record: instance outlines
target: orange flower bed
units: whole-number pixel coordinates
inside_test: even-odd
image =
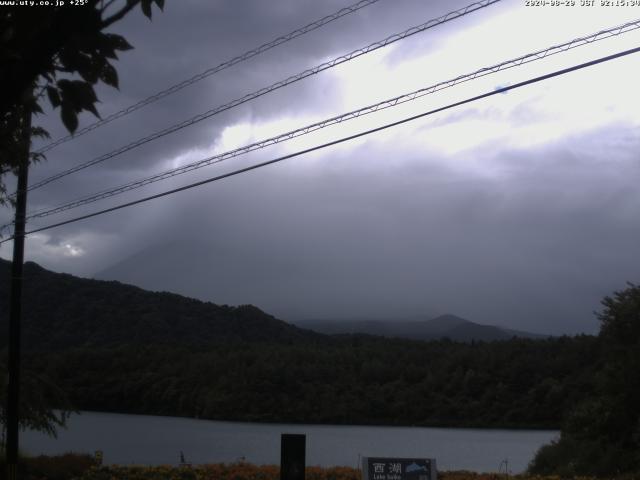
[[[92,468],[75,480],[244,480],[279,480],[279,467],[274,465],[258,466],[244,462],[231,464],[214,464],[178,467],[168,466],[145,467],[141,466],[106,466]],[[478,473],[463,471],[438,472],[438,480],[560,480],[560,477],[546,477],[522,475],[513,475]],[[306,480],[361,480],[361,473],[358,469],[347,467],[306,467]],[[595,480],[587,478],[576,478],[572,480]]]

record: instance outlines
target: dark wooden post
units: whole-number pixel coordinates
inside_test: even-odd
[[[281,463],[280,480],[305,480],[306,444],[306,436],[303,434],[282,434],[281,439]]]
[[[24,115],[22,137],[24,141],[24,151],[18,167],[18,177],[16,199],[14,236],[13,243],[13,257],[11,273],[9,328],[8,372],[9,376],[6,413],[7,417],[7,437],[6,448],[7,476],[8,480],[17,480],[19,440],[19,405],[20,383],[20,357],[21,335],[22,294],[23,274],[25,220],[26,212],[31,125],[31,111],[26,111]]]

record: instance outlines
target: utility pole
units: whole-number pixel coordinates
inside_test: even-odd
[[[21,329],[22,297],[25,226],[31,129],[31,111],[29,102],[25,102],[20,135],[23,143],[18,169],[13,247],[13,256],[11,274],[10,301],[9,332],[8,371],[9,377],[6,412],[7,416],[7,435],[6,448],[7,476],[8,480],[17,480],[19,432],[20,359]]]

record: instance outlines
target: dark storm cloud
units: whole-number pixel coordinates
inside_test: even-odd
[[[476,321],[547,333],[595,331],[593,312],[602,296],[638,277],[638,173],[639,136],[630,124],[599,126],[572,136],[519,148],[495,140],[447,154],[419,143],[421,138],[440,134],[438,128],[471,121],[505,121],[515,127],[547,122],[549,113],[533,97],[504,112],[481,105],[436,117],[388,141],[370,139],[356,147],[331,149],[150,203],[46,232],[30,239],[26,253],[50,268],[89,276],[95,274],[227,304],[251,303],[286,319],[321,317],[400,317],[451,312]],[[344,6],[347,1],[175,1],[150,23],[137,11],[116,27],[137,48],[119,61],[122,92],[100,88],[101,110],[105,115]],[[42,178],[346,52],[462,6],[465,2],[382,1],[378,4],[188,88],[175,95],[52,151],[47,162],[33,169],[33,180]],[[215,144],[226,127],[242,122],[257,124],[283,118],[321,118],[341,112],[340,86],[332,72],[325,72],[46,187],[31,196],[31,207],[50,206],[168,168],[166,162],[191,150],[203,151]],[[385,61],[390,66],[443,46],[449,35],[508,8],[505,4],[403,42]],[[284,145],[233,163],[193,173],[98,205],[108,206],[204,178],[253,161],[267,160],[290,150]],[[64,133],[56,116],[38,119],[57,136]],[[92,206],[50,219],[60,220],[94,210]],[[36,226],[49,224],[48,219],[32,223]]]
[[[309,2],[309,8],[265,8],[265,2],[239,2],[233,8],[229,2],[185,2],[178,6],[167,5],[167,13],[155,15],[153,23],[149,23],[137,12],[118,25],[116,30],[126,36],[136,47],[136,52],[124,52],[119,63],[121,93],[107,88],[100,89],[101,112],[106,115],[204,70],[332,11],[340,7],[338,2],[320,6],[320,2]],[[63,168],[95,157],[149,134],[256,90],[319,62],[321,57],[333,54],[324,42],[299,42],[292,48],[288,45],[210,78],[101,129],[99,134],[90,133],[74,142],[59,147],[48,155],[50,160],[33,173],[32,178],[45,177]],[[133,170],[147,168],[156,163],[158,158],[174,155],[188,146],[212,143],[226,125],[261,110],[261,99],[254,103],[223,114],[110,161],[102,170]],[[49,119],[40,120],[56,138],[64,134],[56,115]],[[298,98],[313,99],[314,93],[307,95],[296,85]],[[285,104],[281,95],[276,101],[276,114]],[[90,176],[86,182],[71,181],[69,185],[86,183],[96,185]],[[308,92],[316,92],[317,87],[307,86]],[[91,116],[85,115],[87,122],[94,120]]]
[[[41,179],[77,164],[93,159],[129,143],[250,93],[303,70],[464,5],[463,2],[433,2],[427,6],[414,0],[405,0],[399,9],[398,3],[382,1],[361,11],[198,83],[96,131],[65,144],[48,153],[48,160],[32,172],[32,181]],[[99,89],[100,111],[105,116],[197,73],[345,6],[345,2],[266,2],[255,0],[238,2],[184,2],[178,6],[168,3],[166,13],[155,15],[152,23],[136,11],[114,28],[135,46],[135,51],[123,53],[118,64],[121,92],[106,87]],[[336,86],[330,72],[324,72],[307,79],[123,154],[91,169],[70,176],[40,192],[33,192],[30,204],[35,208],[46,208],[165,169],[162,163],[188,149],[209,147],[217,141],[226,126],[243,121],[265,121],[295,112],[312,112],[316,120],[341,112],[335,104]],[[38,119],[56,138],[65,134],[55,112],[50,117]],[[420,48],[427,49],[424,38],[436,41],[439,32],[421,33]],[[85,114],[85,124],[95,120],[91,115]],[[403,43],[412,51],[413,38]]]
[[[116,27],[116,31],[125,35],[136,48],[135,53],[124,52],[118,66],[121,79],[121,93],[107,88],[100,89],[101,112],[106,115],[243,52],[344,6],[344,2],[293,2],[275,3],[254,0],[238,2],[183,2],[178,6],[168,3],[166,13],[155,15],[152,24],[138,13],[132,14]],[[437,1],[427,7],[421,2],[405,1],[399,9],[397,2],[382,2],[350,16],[201,82],[100,130],[100,134],[90,134],[67,146],[61,146],[50,154],[50,162],[35,173],[36,177],[48,175],[61,166],[92,158],[129,142],[249,93],[329,59],[446,12],[457,6]],[[160,156],[174,155],[186,146],[202,145],[215,140],[224,126],[247,116],[258,119],[270,118],[294,110],[317,110],[320,106],[333,114],[325,92],[331,88],[325,72],[291,87],[212,118],[163,140],[138,149],[110,162],[113,169],[129,169],[151,164]],[[56,137],[64,133],[56,119],[44,122]],[[437,36],[430,32],[423,35],[431,38]]]
[[[623,154],[613,155],[609,166],[587,156],[576,157],[561,143],[541,149],[508,152],[499,158],[485,157],[488,166],[506,164],[513,170],[508,179],[461,172],[446,165],[464,157],[447,158],[404,151],[403,160],[390,167],[391,150],[368,144],[350,153],[333,155],[325,171],[311,177],[305,173],[305,159],[293,166],[280,166],[231,180],[190,195],[178,204],[166,203],[168,221],[126,246],[125,262],[102,273],[108,278],[120,278],[151,288],[172,290],[221,303],[253,303],[283,318],[336,317],[392,317],[451,312],[482,322],[551,333],[594,331],[596,322],[592,312],[599,307],[599,299],[635,277],[640,264],[632,255],[640,229],[632,220],[627,204],[638,204],[639,196],[632,188],[639,167]],[[632,172],[631,177],[620,178],[619,171]],[[580,182],[571,181],[578,170]]]

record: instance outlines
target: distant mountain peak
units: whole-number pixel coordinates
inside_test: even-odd
[[[507,340],[515,336],[522,338],[542,338],[546,336],[520,331],[507,329],[492,325],[478,324],[453,314],[448,313],[426,320],[408,320],[400,319],[378,320],[323,320],[319,319],[295,322],[296,325],[321,333],[334,334],[359,333],[394,338],[404,338],[414,340],[436,340],[446,338],[455,341],[465,342],[476,341],[490,341]]]
[[[467,324],[471,324],[474,323],[453,314],[443,314],[431,319],[426,321],[430,328],[436,331],[440,331],[445,332],[451,329]]]

